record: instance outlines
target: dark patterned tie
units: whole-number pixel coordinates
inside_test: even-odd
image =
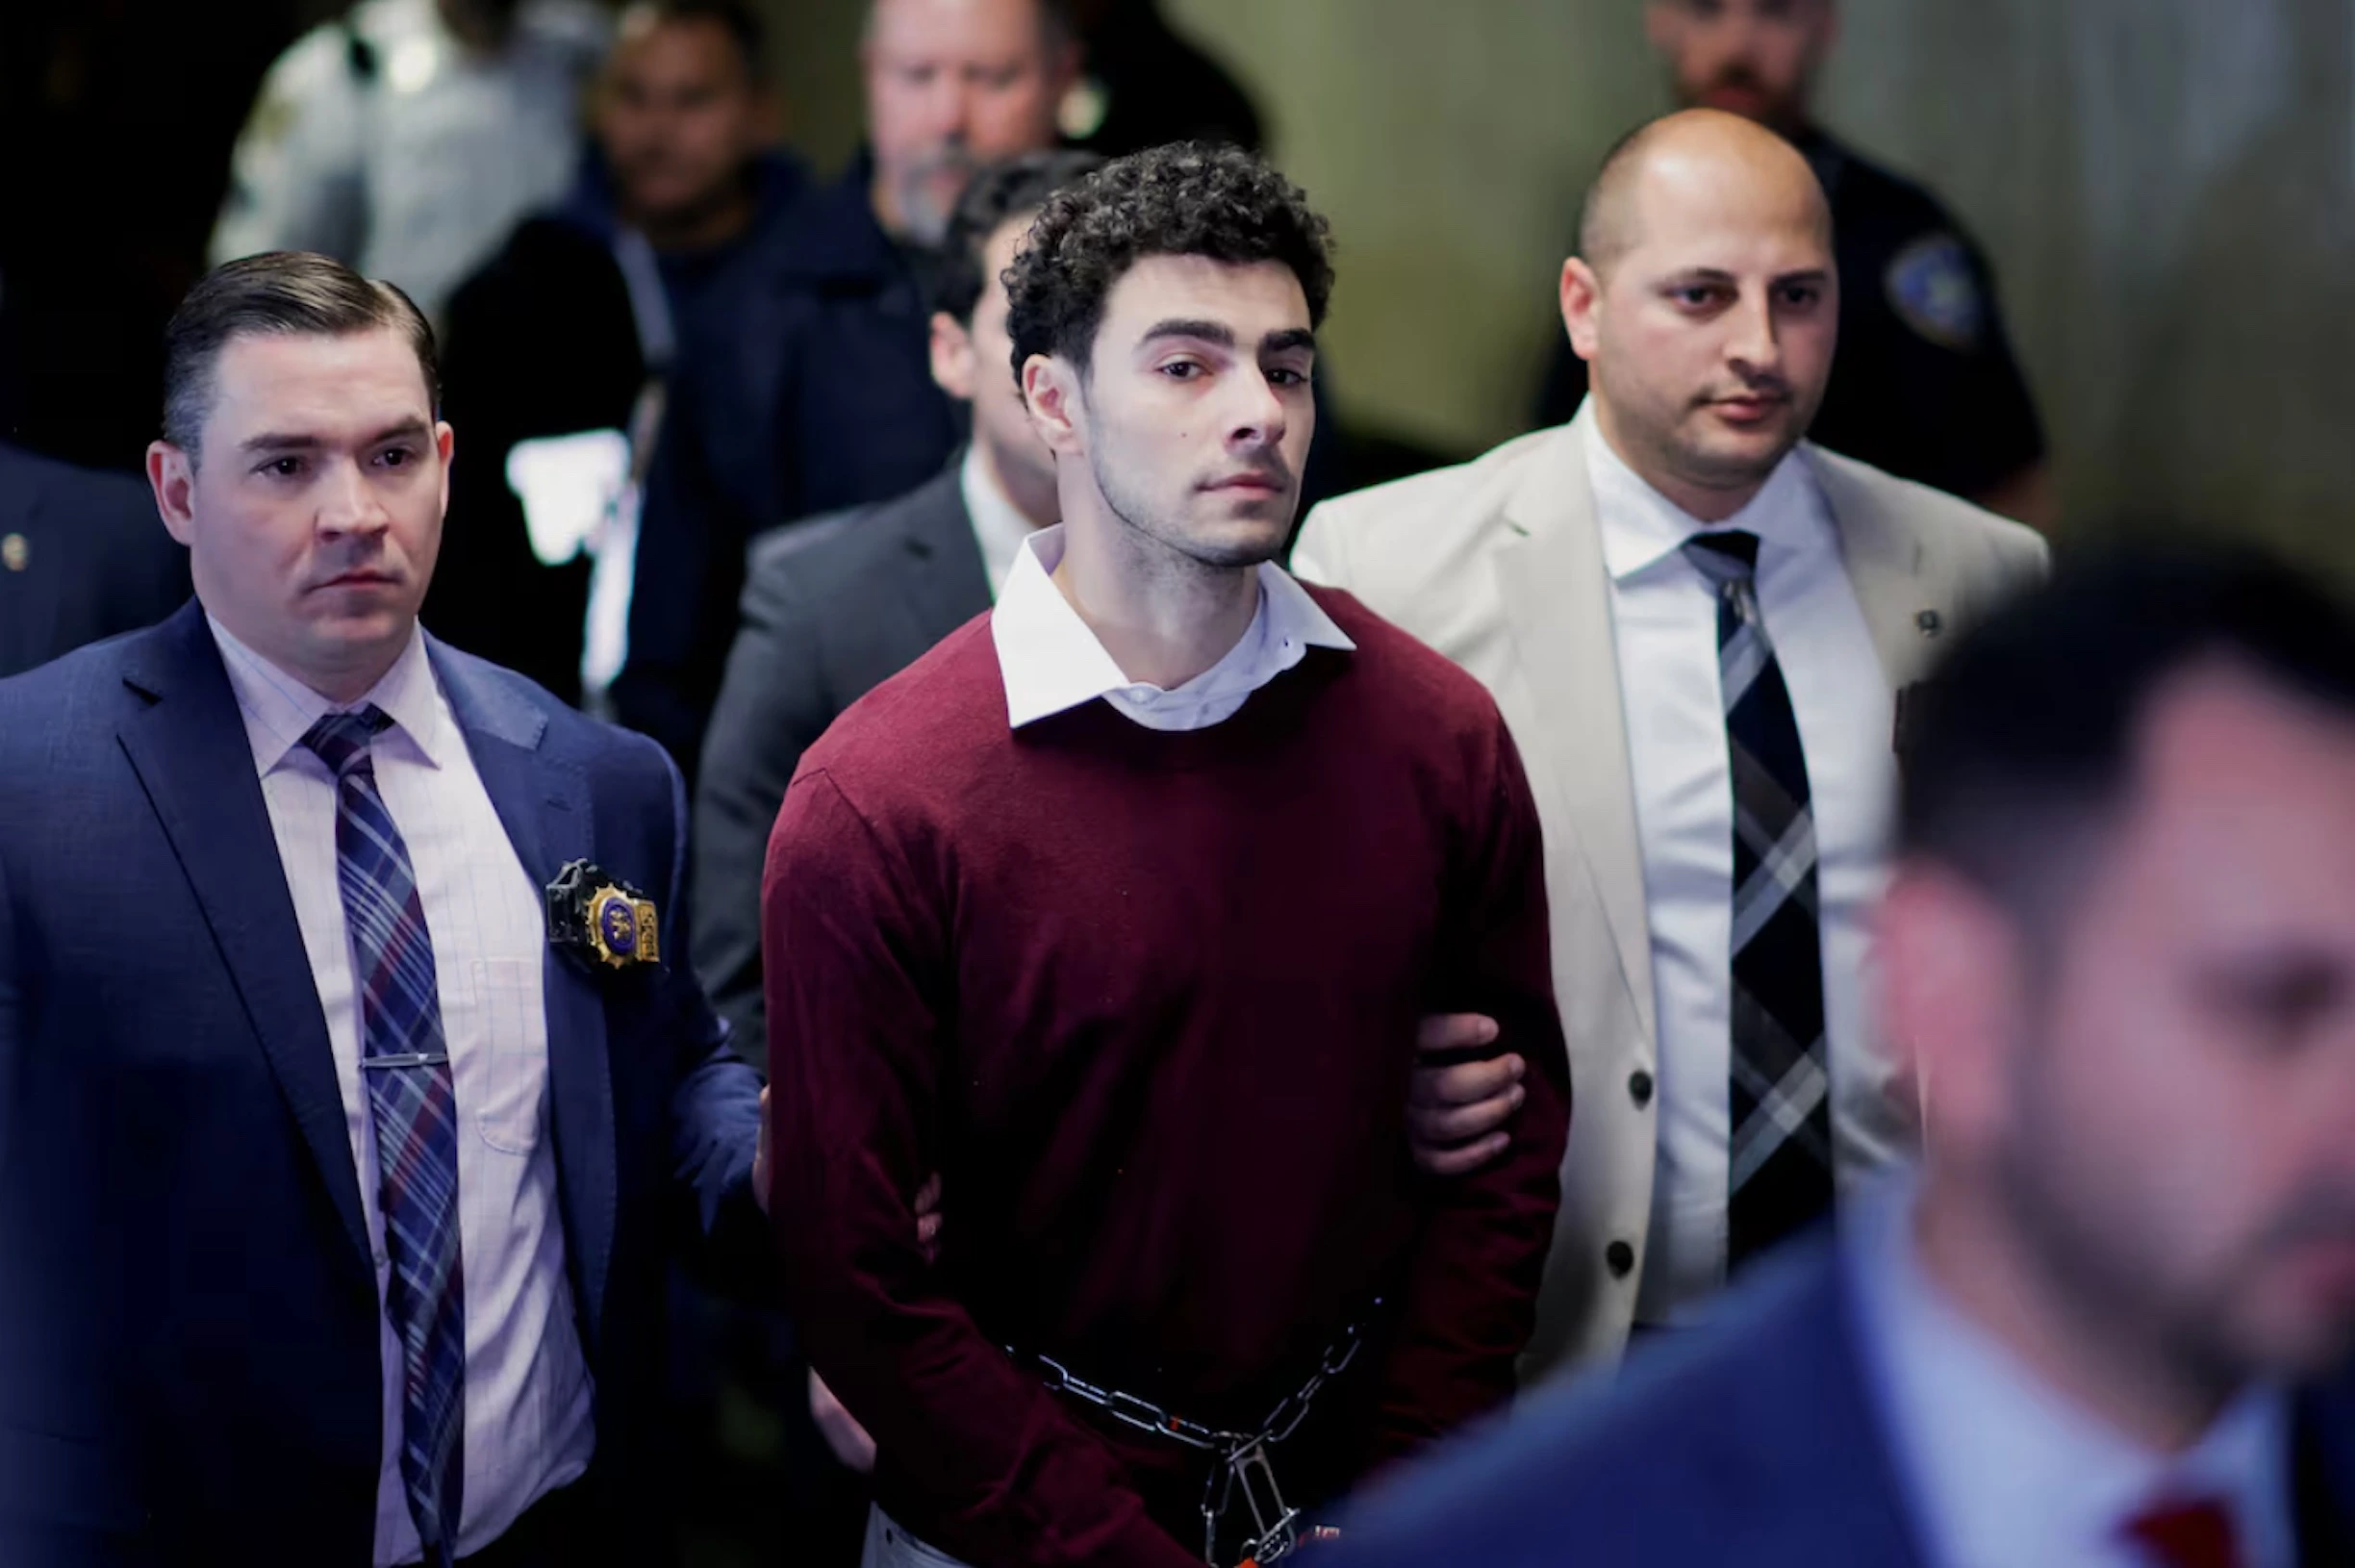
[[[1751,533],[1731,531],[1693,537],[1684,552],[1717,590],[1720,667],[1734,804],[1729,1198],[1729,1270],[1824,1214],[1833,1201],[1833,1153],[1818,910],[1817,861],[1806,761],[1792,705],[1759,607],[1754,581],[1759,540]]]
[[[362,1002],[364,1037],[361,1064],[375,1131],[381,1213],[390,1263],[387,1313],[403,1349],[403,1439],[399,1465],[427,1565],[451,1565],[463,1505],[464,1322],[454,1087],[439,1014],[435,959],[408,852],[377,788],[369,746],[391,719],[372,704],[357,712],[324,716],[302,740],[337,774],[339,884]]]

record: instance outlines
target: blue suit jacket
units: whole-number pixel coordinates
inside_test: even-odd
[[[1344,1532],[1343,1568],[1425,1568],[1437,1563],[1478,1563],[1483,1568],[1926,1568],[1858,1348],[1853,1297],[1837,1252],[1819,1241],[1765,1267],[1712,1324],[1685,1338],[1640,1347],[1623,1371],[1556,1390],[1372,1497]],[[2355,1387],[2343,1382],[2301,1395],[2292,1452],[2301,1561],[2315,1568],[2355,1564]]]
[[[0,443],[0,540],[16,542],[0,547],[0,677],[30,670],[82,645],[159,622],[188,599],[190,585],[187,552],[165,532],[147,483],[138,476],[81,468]]]
[[[90,648],[0,686],[0,1561],[367,1564],[372,1541],[380,1443],[378,1302],[328,1036],[240,713],[202,613],[193,603],[158,627]],[[732,1052],[684,963],[682,785],[655,746],[577,716],[519,676],[435,644],[430,655],[491,798],[528,873],[544,883],[582,857],[649,892],[663,915],[661,971],[595,973],[552,949],[546,967],[550,1113],[570,1280],[595,1392],[596,1456],[587,1483],[619,1555],[646,1561],[660,1511],[646,1495],[646,1419],[658,1384],[664,1252],[678,1221],[739,1247],[746,1267],[765,1256],[747,1177],[757,1128],[756,1077]]]

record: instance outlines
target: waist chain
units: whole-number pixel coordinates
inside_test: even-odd
[[[1226,1568],[1218,1550],[1221,1520],[1239,1504],[1249,1511],[1248,1533],[1233,1560],[1248,1568],[1263,1568],[1290,1555],[1300,1544],[1300,1510],[1287,1505],[1278,1483],[1268,1450],[1289,1438],[1304,1420],[1322,1387],[1350,1368],[1362,1345],[1366,1326],[1382,1305],[1379,1298],[1328,1347],[1316,1370],[1300,1387],[1280,1401],[1253,1432],[1228,1430],[1188,1420],[1149,1400],[1084,1380],[1060,1362],[1044,1355],[1020,1356],[1040,1374],[1047,1388],[1102,1411],[1127,1426],[1208,1454],[1213,1461],[1201,1506],[1203,1523],[1203,1561],[1212,1568]]]

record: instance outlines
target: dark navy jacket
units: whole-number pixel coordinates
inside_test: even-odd
[[[1509,1424],[1448,1451],[1425,1471],[1397,1479],[1346,1527],[1338,1568],[1421,1568],[1439,1563],[1479,1563],[1484,1568],[1927,1568],[1861,1355],[1852,1286],[1833,1244],[1816,1241],[1764,1266],[1708,1327],[1638,1349],[1623,1372],[1554,1390],[1523,1408]],[[2300,1396],[2292,1456],[2300,1562],[2310,1568],[2355,1564],[2355,1381],[2343,1379]]]
[[[167,621],[0,684],[0,1560],[17,1568],[90,1563],[367,1564],[375,1529],[381,1418],[379,1304],[329,1038],[239,708],[201,611],[192,603]],[[735,1057],[684,964],[685,806],[679,777],[652,746],[579,716],[516,675],[435,644],[431,658],[486,788],[526,871],[543,883],[581,857],[646,890],[661,910],[666,968],[598,973],[552,949],[545,968],[550,1109],[565,1254],[595,1393],[595,1456],[583,1485],[620,1561],[660,1560],[646,1429],[658,1394],[665,1247],[683,1229],[760,1254],[747,1177],[757,1125],[755,1075]]]
[[[871,164],[862,157],[837,183],[814,192],[765,250],[760,286],[746,291],[740,310],[703,341],[688,341],[647,493],[626,665],[612,693],[618,719],[659,739],[692,774],[732,640],[750,537],[783,522],[899,496],[938,474],[961,438],[962,417],[930,379],[926,310],[913,262],[879,227],[870,206]]]
[[[535,679],[567,701],[577,701],[590,572],[585,556],[550,568],[531,548],[522,507],[505,481],[508,454],[521,441],[602,429],[625,430],[650,371],[615,246],[619,226],[610,178],[593,157],[567,203],[521,224],[498,255],[456,291],[448,307],[443,366],[443,412],[454,427],[457,446],[442,556],[422,619],[443,640]],[[674,336],[691,341],[724,341],[704,322],[732,323],[742,314],[747,291],[765,286],[765,259],[807,190],[799,164],[773,154],[754,166],[761,201],[747,232],[707,253],[657,257]],[[647,615],[655,625],[691,619],[693,611],[648,601]]]
[[[29,670],[85,644],[155,623],[170,614],[190,593],[187,553],[165,531],[147,482],[134,475],[80,468],[0,443],[0,677]]]

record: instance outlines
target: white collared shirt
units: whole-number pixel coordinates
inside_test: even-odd
[[[1681,548],[1697,532],[1737,528],[1760,537],[1756,593],[1793,706],[1807,764],[1818,855],[1818,901],[1836,1167],[1842,1183],[1902,1156],[1910,1140],[1889,1092],[1893,1073],[1869,1035],[1867,915],[1886,879],[1886,843],[1894,791],[1893,697],[1841,559],[1838,536],[1806,458],[1793,451],[1745,508],[1720,524],[1703,525],[1642,480],[1608,445],[1589,402],[1576,423],[1585,450],[1607,573],[1643,866],[1659,1031],[1659,1155],[1636,1320],[1650,1324],[1691,1322],[1722,1286],[1726,1272],[1730,1127],[1733,795],[1718,654],[1716,592]]]
[[[1162,731],[1211,728],[1239,711],[1251,695],[1301,662],[1309,646],[1354,651],[1355,644],[1298,582],[1271,563],[1258,566],[1259,602],[1252,622],[1236,645],[1210,669],[1173,690],[1129,680],[1051,579],[1065,549],[1061,525],[1033,533],[1026,541],[993,612],[992,634],[1007,694],[1010,724],[1016,729],[1101,697],[1137,724]]]
[[[1035,528],[996,481],[982,458],[977,440],[968,445],[959,469],[960,492],[981,556],[993,601],[1004,594],[1005,584]]]
[[[502,827],[418,632],[382,680],[351,709],[372,702],[393,720],[371,747],[379,792],[408,849],[436,963],[438,998],[458,1111],[458,1195],[465,1318],[464,1501],[456,1552],[468,1555],[495,1541],[537,1498],[585,1473],[594,1449],[591,1381],[574,1325],[548,1122],[545,934],[540,896]],[[279,670],[211,620],[242,716],[328,1031],[382,1302],[389,1277],[373,1125],[361,1075],[362,1013],[338,880],[337,789],[331,771],[300,741],[317,720],[339,706]],[[373,1560],[381,1568],[421,1556],[401,1474],[403,1352],[388,1317],[381,1324],[384,1432]]]
[[[2155,1505],[2192,1500],[2220,1500],[2233,1513],[2245,1568],[2292,1568],[2297,1555],[2290,1486],[2288,1398],[2279,1388],[2258,1387],[2235,1402],[2192,1449],[2172,1457],[2147,1450],[2042,1380],[2022,1359],[1957,1308],[1921,1264],[1913,1237],[1914,1183],[1899,1180],[1850,1205],[1843,1244],[1859,1304],[1861,1346],[1882,1418],[1889,1427],[1894,1459],[1932,1568],[2147,1568],[2149,1560],[2122,1535],[2127,1522]]]

